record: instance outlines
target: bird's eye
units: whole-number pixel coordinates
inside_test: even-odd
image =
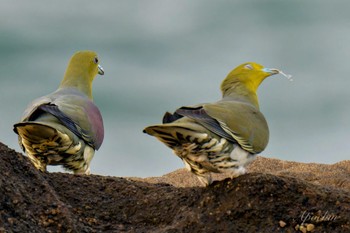
[[[254,69],[253,68],[251,64],[247,64],[243,67],[250,70]]]
[[[97,57],[94,58],[94,63],[97,64],[98,64],[99,61]]]

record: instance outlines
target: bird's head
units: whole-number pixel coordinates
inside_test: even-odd
[[[68,65],[66,72],[76,74],[74,75],[80,74],[80,75],[84,74],[88,79],[93,80],[97,74],[103,75],[104,74],[104,70],[103,69],[99,64],[99,60],[98,56],[95,52],[91,51],[77,51],[71,58]]]
[[[77,51],[71,58],[67,67],[64,78],[61,83],[60,87],[72,87],[77,88],[88,95],[91,95],[91,91],[92,83],[97,74],[103,75],[105,70],[101,67],[99,63],[99,59],[96,53],[92,51]]]
[[[240,65],[230,72],[227,76],[223,81],[221,85],[221,89],[224,95],[229,90],[236,86],[245,87],[249,91],[256,93],[257,89],[263,80],[268,77],[272,75],[280,73],[279,69],[265,68],[259,64],[253,62],[249,62]]]

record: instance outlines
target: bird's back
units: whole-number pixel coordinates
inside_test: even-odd
[[[100,112],[93,102],[82,93],[74,89],[65,88],[35,100],[29,105],[24,114],[21,122],[14,125],[14,130],[19,136],[19,143],[25,151],[35,166],[42,171],[46,171],[46,165],[61,165],[70,170],[80,173],[84,173],[89,172],[83,155],[85,149],[89,150],[89,156],[93,155],[93,150],[99,148],[103,140],[103,122]]]

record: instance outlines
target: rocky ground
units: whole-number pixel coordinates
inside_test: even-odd
[[[143,178],[130,178],[108,177],[94,175],[86,176],[76,176],[65,173],[43,173],[36,170],[24,156],[0,143],[0,232],[350,232],[350,160],[342,161],[333,165],[317,164],[307,164],[260,157],[249,167],[249,173],[233,180],[227,179],[215,182],[208,188],[200,187],[198,181],[189,173],[181,169],[161,177]],[[224,177],[217,176],[218,180]]]

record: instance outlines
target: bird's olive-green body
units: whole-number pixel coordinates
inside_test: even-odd
[[[198,176],[205,185],[209,185],[211,182],[210,172],[229,172],[233,178],[246,172],[244,167],[254,159],[255,155],[261,152],[266,148],[269,138],[269,130],[264,115],[260,112],[258,99],[256,91],[263,80],[267,77],[278,73],[278,69],[269,69],[255,63],[245,63],[232,70],[221,84],[222,99],[216,102],[178,108],[173,114],[167,112],[163,119],[163,124],[150,126],[145,128],[144,132],[155,137],[172,149],[183,161],[188,169]]]

